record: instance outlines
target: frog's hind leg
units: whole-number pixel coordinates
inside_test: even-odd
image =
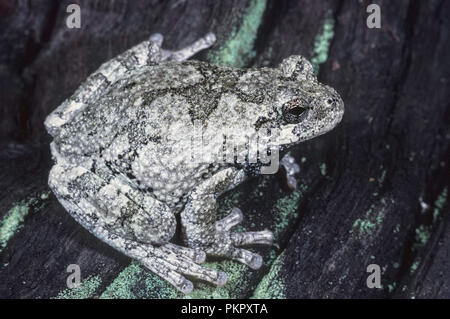
[[[48,132],[53,136],[57,135],[63,125],[67,123],[91,104],[98,100],[107,90],[110,86],[118,80],[124,77],[128,71],[147,65],[155,64],[162,61],[162,51],[161,46],[163,39],[162,35],[158,34],[153,34],[149,39],[135,46],[112,59],[104,63],[93,73],[81,85],[72,96],[67,99],[52,112],[47,117],[44,123]]]
[[[225,284],[227,277],[225,273],[197,265],[205,260],[205,253],[196,249],[181,247],[168,242],[174,233],[176,224],[174,216],[166,205],[145,194],[123,185],[113,178],[108,181],[95,174],[90,170],[82,167],[64,163],[58,163],[51,169],[49,177],[49,185],[62,205],[80,224],[97,237],[129,257],[136,259],[153,272],[169,282],[182,292],[187,294],[193,290],[193,283],[184,276],[189,276],[218,285]]]
[[[162,49],[163,36],[159,33],[155,33],[146,40],[103,64],[93,73],[86,80],[71,97],[67,99],[52,112],[47,117],[44,123],[48,133],[55,137],[59,134],[62,126],[71,120],[88,106],[98,100],[112,84],[125,76],[128,71],[144,66],[157,64],[165,60],[184,61],[198,52],[209,47],[215,42],[215,34],[209,33],[195,42],[191,45],[178,51],[171,51]]]
[[[238,171],[233,168],[228,168],[217,173],[197,187],[193,192],[189,199],[181,216],[181,220],[188,245],[192,248],[196,248],[204,250],[207,254],[234,259],[249,266],[254,269],[260,268],[262,264],[262,258],[260,255],[238,247],[247,245],[260,244],[271,244],[273,240],[273,233],[267,230],[255,232],[241,232],[243,233],[230,232],[231,228],[241,222],[243,218],[240,210],[236,208],[232,210],[231,214],[223,219],[216,222],[216,199],[223,192],[234,187],[241,182],[245,177],[243,171]]]

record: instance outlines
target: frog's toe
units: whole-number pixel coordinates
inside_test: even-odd
[[[230,234],[221,233],[226,237],[219,236],[217,241],[214,244],[207,248],[205,250],[207,254],[220,257],[229,258],[242,263],[248,266],[253,269],[259,269],[262,264],[262,257],[258,254],[245,249],[235,247],[232,241],[230,241]]]
[[[166,57],[170,60],[179,61],[184,61],[188,59],[199,52],[210,47],[215,43],[216,39],[215,35],[212,33],[208,33],[203,37],[199,39],[190,45],[177,51],[165,51],[169,53]]]
[[[200,258],[202,262],[205,258],[205,253],[202,251],[191,249],[170,244],[166,244],[161,246],[153,251],[154,256],[158,259],[159,264],[181,275],[185,275],[217,285],[224,285],[227,279],[227,275],[221,271],[206,268],[197,264],[197,263]]]
[[[251,232],[235,233],[231,233],[230,235],[232,243],[236,246],[243,246],[257,244],[272,245],[274,237],[272,232],[268,230],[262,230],[264,231]]]
[[[263,231],[238,233],[230,232],[230,238],[234,246],[243,246],[256,244],[260,244],[271,245],[273,242],[273,233],[267,229]],[[243,215],[242,211],[238,208],[234,207],[229,215],[222,219],[216,222],[216,227],[217,231],[222,232],[229,232],[231,228],[241,223],[243,219]]]
[[[163,35],[159,33],[155,33],[150,36],[149,40],[153,42],[159,47],[161,47],[164,39]]]
[[[223,286],[227,281],[227,276],[224,272],[207,268],[194,263],[188,260],[179,260],[175,261],[170,259],[171,266],[179,272],[185,275],[190,276],[196,279],[208,282],[214,284],[218,286]]]
[[[199,264],[204,262],[206,258],[206,255],[204,251],[198,249],[194,249],[180,246],[169,243],[160,247],[161,250],[170,254],[171,253],[184,257],[193,261]]]
[[[232,259],[233,259],[242,263],[245,264],[251,268],[255,270],[259,269],[262,265],[262,261],[263,261],[262,257],[260,255],[247,250],[238,248],[234,248],[232,255]]]
[[[216,229],[219,231],[228,231],[233,227],[237,225],[242,222],[243,218],[243,214],[241,210],[239,208],[235,207],[234,207],[229,215],[222,219],[216,222]]]

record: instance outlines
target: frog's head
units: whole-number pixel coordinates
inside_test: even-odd
[[[281,73],[282,89],[277,96],[276,110],[280,118],[281,125],[278,140],[279,144],[288,144],[300,142],[317,136],[325,133],[331,130],[341,121],[344,111],[344,104],[338,93],[332,88],[318,82],[311,63],[301,56],[291,56],[283,61],[278,68]]]

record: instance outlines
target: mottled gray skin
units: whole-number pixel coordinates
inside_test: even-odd
[[[229,230],[242,220],[242,213],[236,208],[224,219],[216,221],[216,198],[246,179],[249,166],[244,163],[225,163],[219,159],[218,150],[223,146],[220,139],[227,132],[233,131],[237,142],[236,152],[242,155],[247,149],[244,137],[253,137],[262,129],[273,128],[273,144],[289,146],[330,131],[341,119],[343,114],[343,101],[332,88],[318,83],[310,63],[301,56],[293,56],[284,60],[277,68],[241,69],[221,67],[198,61],[184,61],[195,53],[212,45],[215,40],[214,34],[208,34],[187,48],[173,52],[161,49],[163,37],[157,33],[148,40],[105,63],[87,79],[75,93],[47,117],[45,124],[48,131],[54,138],[51,148],[55,163],[49,175],[49,185],[61,203],[77,221],[96,236],[125,254],[140,261],[148,268],[185,293],[192,291],[193,285],[184,275],[220,285],[226,284],[226,273],[205,268],[197,264],[204,262],[206,254],[235,259],[257,270],[262,264],[262,256],[238,247],[255,244],[271,244],[273,238],[271,231],[236,233]],[[209,142],[201,151],[208,156],[206,161],[192,160],[192,133],[195,123],[201,123],[204,140]],[[181,226],[187,248],[169,242],[176,233],[176,213],[181,213]]]

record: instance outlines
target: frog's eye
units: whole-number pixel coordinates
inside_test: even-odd
[[[299,106],[298,106],[296,107],[295,107],[289,110],[288,111],[289,114],[295,116],[300,116],[305,110],[306,112],[306,109]]]
[[[297,123],[301,121],[306,115],[309,108],[301,99],[295,99],[285,103],[282,108],[283,114],[284,119],[289,123]]]

